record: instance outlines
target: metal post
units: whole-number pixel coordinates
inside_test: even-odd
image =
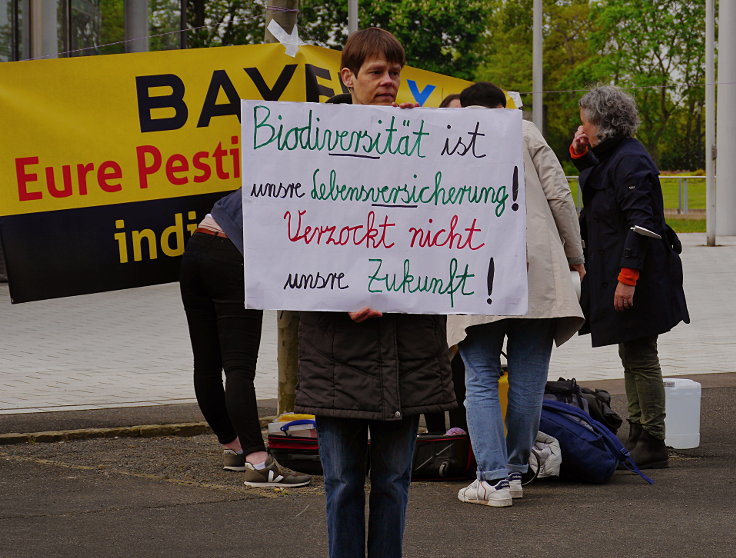
[[[50,2],[43,0],[31,0],[30,5],[31,20],[30,39],[31,50],[30,55],[32,59],[47,58],[58,58],[58,45],[57,28],[58,24],[57,7],[56,2]]]
[[[188,0],[180,0],[180,26],[179,49],[186,49],[187,47],[188,21],[187,18],[187,14]]]
[[[124,4],[125,32],[125,48],[127,53],[138,52],[145,52],[149,51],[148,14],[148,0],[126,0]]]
[[[685,215],[688,215],[689,211],[688,206],[688,200],[689,196],[688,191],[688,179],[684,177],[683,182],[683,211]]]
[[[20,32],[20,27],[19,8],[17,2],[13,2],[10,4],[11,14],[11,42],[12,48],[10,61],[17,61],[21,59]],[[0,258],[0,265],[2,265],[2,261]]]
[[[348,34],[352,34],[354,32],[358,30],[359,23],[358,12],[358,0],[348,0]]]
[[[299,313],[291,311],[278,311],[277,316],[277,324],[278,330],[277,343],[278,379],[278,414],[294,411],[295,389],[297,381],[298,359],[298,337]],[[267,29],[269,23],[273,18],[289,34],[297,23],[298,0],[269,0],[266,9],[264,43],[278,42],[275,38]]]
[[[706,222],[707,246],[716,246],[716,192],[715,173],[716,167],[715,148],[716,144],[715,121],[716,102],[715,91],[714,39],[715,35],[714,8],[714,0],[706,0],[706,48],[705,57],[706,61],[705,70],[705,101],[706,119],[705,150],[706,184]]]
[[[721,235],[736,235],[736,159],[734,155],[736,151],[736,108],[736,33],[731,32],[736,26],[736,2],[722,0],[719,4],[719,29],[724,31],[718,35],[718,85],[717,96],[718,100],[717,113],[717,152],[723,155],[717,163],[718,204],[716,209],[717,215],[717,233]]]
[[[62,56],[69,57],[75,55],[70,52],[78,45],[74,45],[72,39],[73,32],[72,27],[72,7],[70,1],[65,1],[62,6],[63,10],[63,23],[62,27],[65,31],[62,41],[61,48]]]
[[[544,132],[543,127],[543,59],[542,12],[542,0],[534,0],[533,7],[533,103],[532,118],[533,122],[542,133]]]
[[[678,188],[677,186],[678,196],[678,202],[677,213],[680,214],[682,213],[683,203],[683,198],[682,183],[683,179],[679,176],[677,180]]]

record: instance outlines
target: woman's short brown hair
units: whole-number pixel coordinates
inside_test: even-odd
[[[366,59],[376,56],[384,57],[388,63],[396,63],[403,67],[406,62],[405,52],[401,44],[394,35],[387,31],[376,27],[371,27],[357,31],[350,35],[342,51],[341,68],[348,68],[356,76]]]
[[[450,103],[455,100],[460,100],[460,94],[458,93],[453,93],[455,94],[450,94],[448,95],[443,99],[439,105],[439,108],[445,108],[449,107]]]

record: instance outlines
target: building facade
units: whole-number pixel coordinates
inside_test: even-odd
[[[53,58],[180,48],[183,43],[181,29],[185,28],[182,6],[187,4],[182,0],[0,0],[0,62],[17,61],[44,58]]]

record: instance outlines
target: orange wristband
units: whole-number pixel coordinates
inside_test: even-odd
[[[588,152],[588,146],[586,146],[585,150],[581,153],[579,154],[574,151],[572,144],[571,144],[569,148],[569,152],[572,159],[578,159],[584,157]]]
[[[636,286],[637,281],[640,275],[640,271],[635,269],[629,268],[622,268],[618,276],[618,281],[626,285],[631,286]]]

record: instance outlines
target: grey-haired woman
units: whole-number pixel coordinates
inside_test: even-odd
[[[581,231],[585,244],[586,275],[583,280],[581,303],[587,320],[580,333],[591,333],[593,347],[617,343],[624,370],[630,428],[626,445],[641,468],[659,468],[668,466],[668,456],[664,441],[665,395],[657,349],[658,335],[665,333],[681,321],[690,323],[682,285],[681,245],[674,231],[665,223],[662,194],[657,167],[641,143],[632,137],[640,123],[637,108],[632,97],[615,86],[600,86],[586,93],[579,102],[582,125],[578,128],[570,147],[570,154],[579,171],[584,205],[581,215]]]

